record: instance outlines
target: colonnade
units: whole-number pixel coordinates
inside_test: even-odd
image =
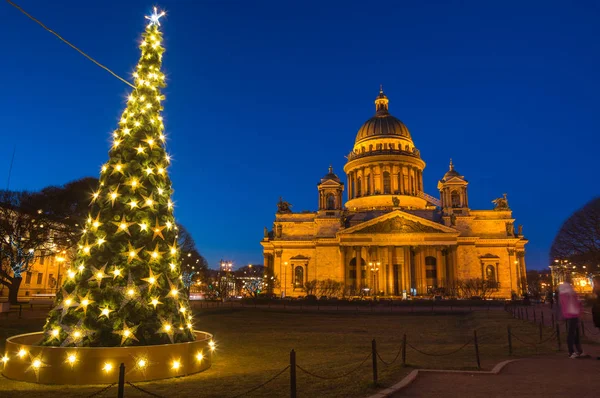
[[[364,196],[372,195],[377,191],[382,194],[417,195],[417,192],[423,191],[423,184],[422,171],[419,167],[402,164],[398,164],[390,162],[384,162],[380,163],[358,167],[348,173],[348,200]],[[389,192],[385,192],[384,187],[384,172],[389,173]]]
[[[457,279],[456,258],[456,251],[454,247],[440,246],[411,246],[407,245],[397,246],[371,245],[367,246],[340,246],[340,262],[342,266],[344,284],[357,292],[364,290],[369,293],[373,291],[387,295],[402,295],[403,291],[408,294],[417,295],[427,294],[430,289],[437,287],[447,287]]]

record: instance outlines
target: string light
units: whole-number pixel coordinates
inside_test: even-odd
[[[67,358],[67,362],[72,366],[74,365],[77,360],[77,355],[74,353],[70,353],[72,354],[68,354]]]
[[[198,352],[196,355],[196,358],[199,362],[203,360],[204,357],[202,352]]]
[[[27,355],[27,351],[24,349],[22,348],[18,351],[17,356],[21,359]]]
[[[147,363],[145,359],[139,359],[137,363],[137,366],[142,369],[146,367]]]
[[[3,360],[1,361],[5,364],[9,361],[9,357],[6,355],[4,355],[1,360]]]
[[[32,365],[35,369],[39,369],[40,368],[42,364],[40,360],[39,359],[35,359],[32,364]]]
[[[181,365],[180,361],[176,360],[174,361],[173,361],[172,365],[172,369],[174,370],[178,370],[181,366]]]
[[[107,373],[111,372],[113,368],[113,365],[110,363],[105,363],[102,369],[103,370]]]

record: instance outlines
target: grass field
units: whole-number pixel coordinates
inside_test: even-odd
[[[473,330],[477,329],[482,368],[490,368],[500,360],[508,357],[507,340],[507,325],[511,325],[514,335],[529,343],[539,340],[539,328],[531,323],[515,320],[502,310],[471,313],[438,315],[401,313],[397,314],[342,313],[332,312],[309,313],[268,311],[259,309],[223,309],[204,311],[197,315],[199,329],[213,333],[218,347],[213,359],[213,367],[206,372],[188,377],[157,382],[139,383],[140,387],[164,397],[234,397],[266,381],[289,364],[289,351],[296,350],[297,364],[312,373],[326,377],[340,375],[357,367],[371,353],[371,339],[376,338],[379,355],[387,362],[395,358],[401,345],[403,333],[407,334],[408,343],[427,353],[446,353],[454,351],[473,338]],[[414,367],[472,369],[476,367],[474,347],[471,343],[459,352],[445,356],[427,356],[407,348],[407,367],[402,367],[400,358],[389,367],[379,361],[379,388],[372,387],[372,364],[370,358],[351,375],[337,380],[324,380],[309,376],[298,370],[298,397],[363,397],[398,381]],[[18,382],[0,378],[0,397],[86,397],[102,387],[86,387],[44,386]],[[3,352],[4,339],[10,335],[40,330],[45,319],[15,319],[0,320],[0,353]],[[245,397],[289,397],[289,369],[271,383]],[[514,356],[528,356],[556,351],[556,342],[552,340],[537,347],[513,339]],[[125,397],[140,397],[142,393],[127,385]],[[116,397],[116,386],[99,396],[104,397]],[[546,328],[543,333],[550,335],[550,328]]]

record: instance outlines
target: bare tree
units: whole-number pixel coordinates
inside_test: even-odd
[[[304,284],[304,289],[306,293],[306,295],[317,295],[318,281],[315,279],[308,281]]]
[[[479,278],[472,278],[468,279],[458,280],[456,283],[456,293],[459,298],[468,298],[479,297],[483,299],[489,298],[498,291],[498,285],[495,281],[490,281]]]
[[[588,272],[600,271],[600,197],[592,200],[575,212],[563,223],[554,240],[550,250],[550,257],[554,260],[567,260],[581,272],[585,265]]]

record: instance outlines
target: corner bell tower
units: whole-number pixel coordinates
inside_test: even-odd
[[[468,181],[454,169],[452,159],[450,159],[449,171],[444,176],[438,183],[438,188],[440,192],[441,205],[444,216],[457,215],[468,215],[469,211],[468,194],[467,189]]]
[[[340,211],[344,208],[342,202],[343,196],[344,184],[342,183],[337,175],[333,173],[333,169],[330,164],[328,173],[323,177],[318,185],[317,185],[319,193],[319,211]]]

